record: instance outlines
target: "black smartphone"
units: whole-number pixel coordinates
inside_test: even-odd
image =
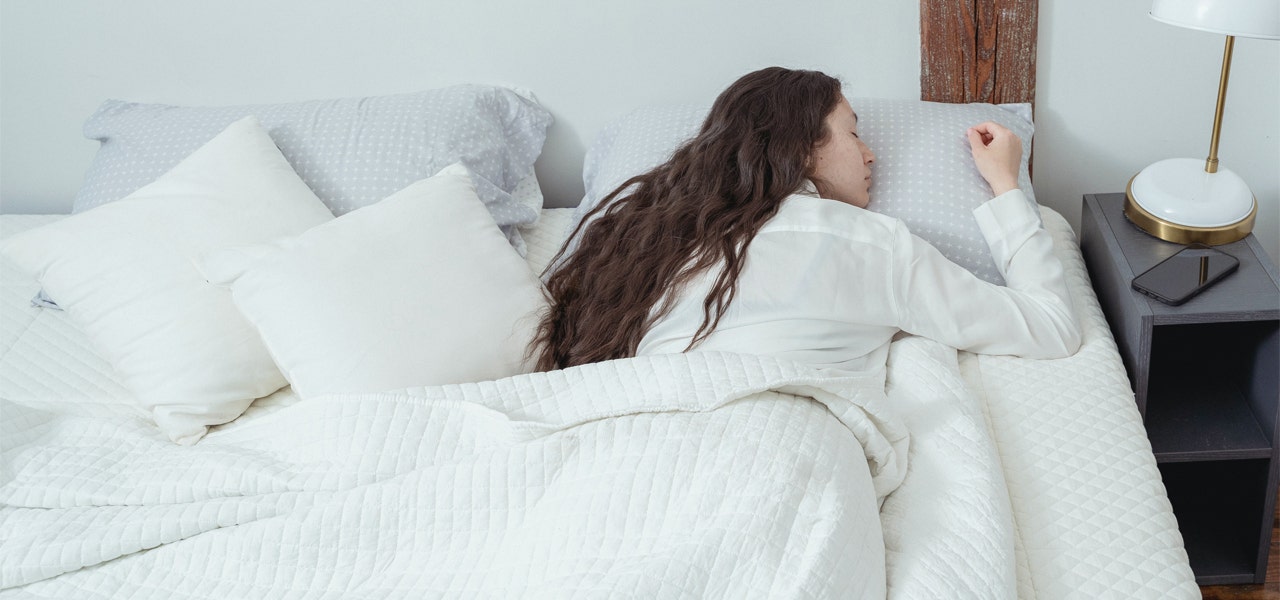
[[[1222,251],[1200,244],[1191,244],[1134,278],[1131,285],[1134,289],[1159,301],[1174,306],[1182,304],[1202,291],[1235,271],[1239,265],[1238,259]]]

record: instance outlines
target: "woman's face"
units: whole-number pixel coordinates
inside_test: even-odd
[[[826,141],[815,149],[810,159],[810,178],[816,186],[821,197],[847,203],[864,209],[869,201],[868,190],[871,183],[870,165],[874,162],[875,156],[867,145],[857,135],[857,118],[847,100],[842,98],[839,104],[825,119],[828,135]]]

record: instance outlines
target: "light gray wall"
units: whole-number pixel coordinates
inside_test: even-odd
[[[811,68],[833,73],[869,95],[910,98],[919,96],[918,6],[908,1],[881,7],[873,0],[646,0],[642,2],[586,0],[381,0],[372,3],[349,0],[2,0],[0,6],[0,210],[7,212],[66,212],[97,145],[80,137],[81,122],[106,98],[184,104],[258,103],[411,91],[468,81],[528,87],[557,118],[537,170],[546,196],[553,205],[574,206],[582,196],[581,165],[586,146],[605,122],[645,103],[708,100],[744,72],[771,65]]]
[[[515,85],[532,89],[557,118],[537,169],[550,205],[572,205],[581,197],[581,158],[594,133],[608,120],[644,103],[709,99],[740,73],[771,64],[820,69],[843,77],[861,96],[916,97],[919,91],[918,2],[862,0],[651,0],[644,2],[585,0],[487,0],[459,1],[242,0],[3,0],[0,4],[0,212],[66,212],[97,145],[80,137],[80,123],[106,98],[185,104],[259,103],[402,92],[470,81]],[[1131,174],[1162,158],[1207,155],[1223,38],[1161,24],[1148,18],[1146,0],[1041,0],[1035,184],[1038,199],[1077,222],[1082,193],[1121,191]],[[1280,43],[1241,39],[1237,45],[1220,154],[1223,165],[1245,177],[1261,203],[1256,233],[1274,259],[1280,255],[1280,88]]]

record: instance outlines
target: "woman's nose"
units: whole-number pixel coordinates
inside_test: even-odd
[[[870,164],[875,162],[876,158],[875,154],[865,142],[859,139],[858,144],[864,164]]]

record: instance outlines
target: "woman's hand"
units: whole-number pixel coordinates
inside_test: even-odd
[[[967,134],[975,164],[982,176],[991,187],[994,195],[998,196],[1010,190],[1018,188],[1018,175],[1022,150],[1021,141],[1012,131],[995,122],[985,122],[968,129]]]

